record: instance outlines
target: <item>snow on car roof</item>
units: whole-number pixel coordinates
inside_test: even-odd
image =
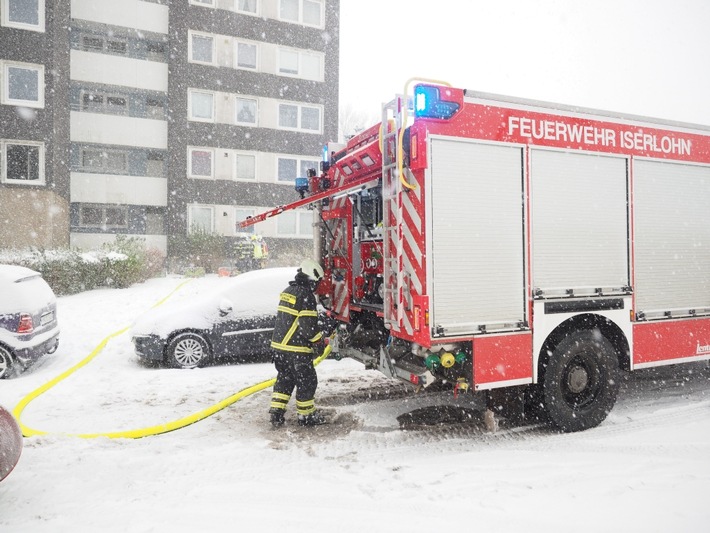
[[[0,314],[23,312],[35,312],[56,301],[54,293],[38,272],[25,267],[13,265],[0,265]]]
[[[0,267],[0,282],[6,282],[13,283],[28,278],[40,276],[40,273],[25,267],[16,265],[8,265],[2,264]]]
[[[132,327],[131,335],[157,335],[163,338],[180,329],[209,329],[219,318],[220,305],[227,304],[233,309],[229,317],[246,317],[275,314],[278,303],[278,295],[294,278],[298,267],[283,267],[251,271],[229,279],[225,279],[225,285],[214,291],[177,302],[167,302],[163,305],[149,310],[137,318]]]

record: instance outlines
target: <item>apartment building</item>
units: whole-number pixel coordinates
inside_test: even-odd
[[[33,108],[42,128],[28,128],[21,116],[14,120],[10,136],[3,127],[2,141],[19,158],[13,140],[24,140],[26,150],[42,153],[43,181],[4,179],[0,185],[0,200],[23,193],[23,198],[52,194],[59,206],[52,207],[54,228],[64,228],[69,245],[91,250],[119,234],[142,236],[148,245],[166,250],[171,237],[199,229],[237,239],[236,222],[252,213],[293,200],[293,180],[318,163],[323,142],[337,138],[339,0],[46,0],[2,0],[2,16],[20,13],[37,23],[31,30],[2,26],[2,61],[35,65],[38,93],[42,92],[41,74],[51,72],[58,76],[44,76],[44,99]],[[309,249],[312,229],[311,211],[302,211],[261,224],[256,230],[267,238],[272,250]],[[16,95],[3,102],[3,117],[29,114],[16,111]],[[26,49],[32,36],[51,54]],[[8,54],[4,43],[9,39],[19,42]],[[41,244],[59,243],[54,235]]]
[[[42,1],[0,0],[0,248],[68,246],[69,242],[69,170],[65,163],[69,152],[69,131],[68,90],[69,54],[67,46],[55,46],[55,42],[69,42],[69,7],[67,2]]]

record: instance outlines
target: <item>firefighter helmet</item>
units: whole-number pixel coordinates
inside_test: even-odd
[[[299,270],[300,271],[308,276],[309,279],[316,282],[321,280],[324,275],[324,271],[322,267],[316,262],[312,259],[304,259],[300,265]]]

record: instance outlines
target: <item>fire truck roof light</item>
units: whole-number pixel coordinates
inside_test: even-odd
[[[416,117],[424,118],[447,119],[451,118],[460,108],[460,104],[452,101],[446,101],[441,98],[441,92],[439,87],[428,85],[417,85],[414,90],[414,113]]]

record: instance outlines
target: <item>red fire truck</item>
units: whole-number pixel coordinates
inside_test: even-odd
[[[342,145],[327,145],[321,169],[296,182],[302,198],[242,222],[251,225],[289,209],[313,208],[317,256],[326,271],[325,303],[340,324],[334,350],[394,377],[425,387],[443,379],[457,390],[524,392],[528,408],[540,406],[549,421],[564,431],[584,430],[602,423],[616,401],[620,371],[710,359],[710,127],[670,122],[458,89],[443,84],[422,82],[414,86],[413,96],[400,95],[383,107],[382,121]]]

